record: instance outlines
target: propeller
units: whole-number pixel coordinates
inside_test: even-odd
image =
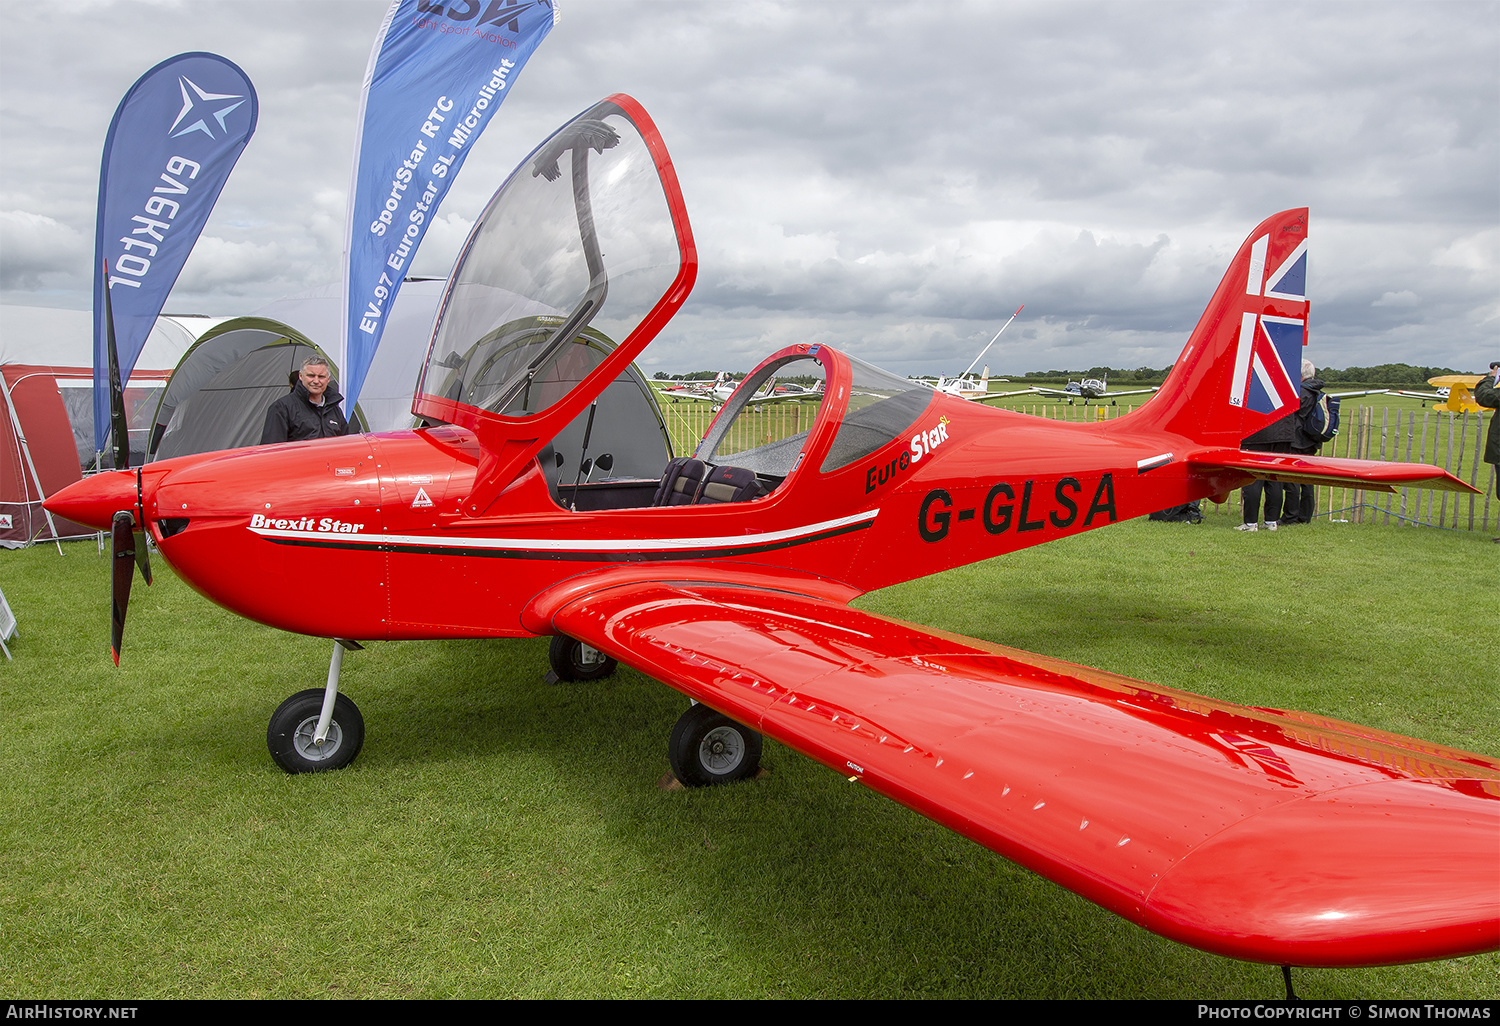
[[[132,561],[149,587],[153,580],[150,563],[141,498],[141,474],[138,468],[135,472],[135,502],[132,508],[115,511],[111,525],[111,653],[114,663],[118,666],[127,607],[133,579]],[[109,288],[107,283],[104,292],[104,304],[110,398],[113,457],[115,470],[130,470],[129,429],[122,388]],[[104,278],[108,282],[108,266],[104,263]]]

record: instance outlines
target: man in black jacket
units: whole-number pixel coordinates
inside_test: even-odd
[[[1300,455],[1316,455],[1322,441],[1310,436],[1307,425],[1310,412],[1320,399],[1325,382],[1316,376],[1315,364],[1304,358],[1301,367],[1300,407],[1297,416],[1296,426],[1290,452]],[[1314,486],[1309,484],[1286,484],[1283,515],[1280,520],[1280,526],[1311,523],[1315,500]]]
[[[1262,493],[1265,498],[1265,525],[1267,530],[1277,531],[1282,513],[1285,485],[1280,482],[1258,478],[1242,489],[1243,523],[1235,527],[1238,531],[1258,531]],[[1250,451],[1284,454],[1290,452],[1296,433],[1298,410],[1294,411],[1241,441],[1240,449]]]
[[[348,426],[339,404],[342,398],[332,380],[327,361],[317,355],[304,359],[298,379],[291,393],[279,399],[268,408],[260,444],[342,436],[347,433]]]
[[[1494,477],[1497,497],[1500,497],[1500,360],[1490,363],[1489,374],[1482,378],[1474,389],[1475,400],[1481,406],[1498,411],[1491,418],[1483,459],[1494,467]]]

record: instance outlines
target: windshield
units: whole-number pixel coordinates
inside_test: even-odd
[[[847,357],[851,366],[852,379],[849,403],[836,436],[820,468],[825,473],[838,469],[875,452],[906,432],[932,403],[936,393],[931,386],[899,377],[856,358]]]
[[[613,101],[604,101],[575,118],[534,151],[495,194],[473,230],[453,274],[423,372],[414,409],[420,414],[443,417],[442,409],[423,409],[424,396],[448,401],[442,405],[519,418],[541,413],[571,394],[593,373],[598,361],[580,358],[587,348],[568,344],[585,332],[608,350],[625,341],[662,299],[683,267],[684,257],[654,155],[634,121]]]
[[[796,355],[768,362],[741,383],[699,447],[697,457],[715,465],[733,465],[752,470],[760,477],[780,479],[789,475],[799,462],[823,399],[827,374],[817,357]]]

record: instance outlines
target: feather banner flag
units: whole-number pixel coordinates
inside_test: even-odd
[[[100,172],[94,268],[94,428],[96,452],[102,451],[110,423],[105,289],[112,307],[122,385],[127,382],[137,359],[238,158],[255,130],[259,104],[251,81],[235,63],[213,53],[192,52],[171,57],[149,70],[128,90],[118,106],[106,138]]]
[[[345,313],[338,359],[347,410],[353,410],[395,299],[425,232],[472,146],[488,124],[532,53],[555,24],[558,10],[550,0],[394,0],[377,39],[365,75],[346,227]]]

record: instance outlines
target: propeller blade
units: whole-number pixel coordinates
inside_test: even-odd
[[[104,290],[104,304],[110,396],[111,428],[114,469],[129,469],[130,463],[128,418],[125,409],[119,365],[116,337],[113,322],[109,288],[107,284]],[[109,280],[107,260],[104,265],[105,282]]]
[[[114,514],[112,525],[111,574],[111,652],[115,665],[118,666],[126,612],[135,569],[133,565],[136,553],[132,513],[123,510]]]
[[[149,555],[149,550],[144,530],[134,530],[132,536],[136,563],[145,582],[149,586],[153,583],[153,579]]]

